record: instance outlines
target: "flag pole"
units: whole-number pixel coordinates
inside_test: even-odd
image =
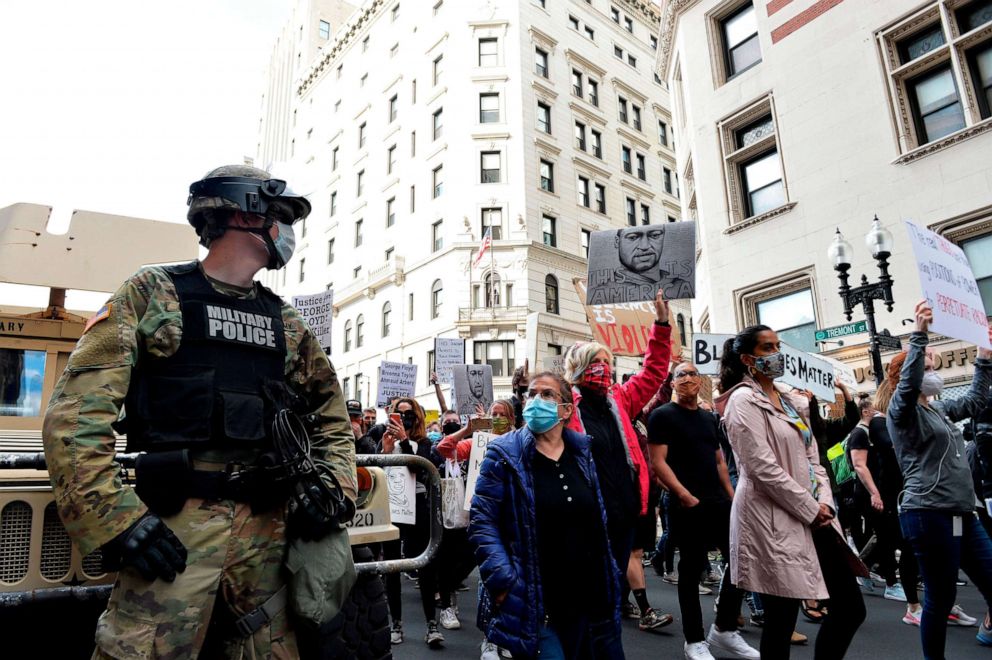
[[[489,229],[490,243],[489,247],[490,255],[490,266],[491,272],[490,277],[490,281],[492,289],[490,293],[491,294],[492,308],[492,320],[495,325],[495,309],[497,297],[496,292],[496,278],[494,258],[495,245],[491,233],[491,224]]]

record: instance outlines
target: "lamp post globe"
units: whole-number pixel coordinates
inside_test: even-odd
[[[887,257],[891,254],[894,242],[893,235],[888,230],[881,226],[880,222],[876,215],[873,220],[872,226],[865,238],[866,244],[871,253],[874,258]]]
[[[833,267],[838,270],[845,270],[850,267],[853,254],[853,249],[850,243],[846,241],[838,228],[835,233],[835,236],[828,249],[827,253]]]

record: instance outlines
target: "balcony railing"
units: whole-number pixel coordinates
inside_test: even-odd
[[[493,307],[459,308],[459,321],[463,322],[474,321],[492,321],[492,320],[508,322],[525,320],[529,311],[527,307],[523,306],[513,306],[509,307]]]

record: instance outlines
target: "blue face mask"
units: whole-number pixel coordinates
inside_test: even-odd
[[[442,432],[432,431],[427,434],[428,439],[433,443],[438,443],[443,437]]]
[[[523,417],[529,429],[533,432],[538,434],[545,433],[559,423],[558,406],[555,402],[549,401],[539,398],[534,398],[529,401],[523,411]]]

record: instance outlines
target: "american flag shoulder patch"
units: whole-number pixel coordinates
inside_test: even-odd
[[[112,303],[107,303],[97,311],[96,314],[89,319],[86,324],[83,331],[84,334],[92,328],[96,324],[110,316],[112,307]]]

